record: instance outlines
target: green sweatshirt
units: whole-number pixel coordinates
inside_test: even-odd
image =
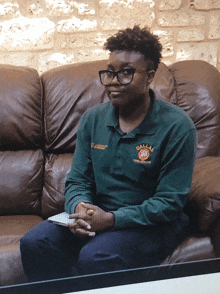
[[[65,192],[65,208],[68,213],[73,213],[78,202],[87,202],[98,206],[107,211],[113,212],[115,216],[115,229],[153,225],[163,222],[169,222],[182,217],[182,211],[187,199],[191,184],[196,144],[194,124],[184,111],[174,105],[158,100],[154,100],[151,112],[147,115],[140,125],[127,134],[123,134],[119,127],[116,110],[109,101],[89,109],[82,117],[77,134],[77,143],[71,169],[66,179]]]

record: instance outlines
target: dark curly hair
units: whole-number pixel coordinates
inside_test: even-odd
[[[159,40],[158,36],[154,35],[150,32],[149,28],[145,27],[141,29],[137,24],[132,28],[127,28],[124,30],[119,30],[116,34],[112,36],[107,39],[104,45],[104,49],[111,51],[109,52],[118,51],[135,51],[140,53],[144,55],[146,59],[153,61],[154,65],[154,70],[156,70],[160,61],[161,57],[162,46]]]

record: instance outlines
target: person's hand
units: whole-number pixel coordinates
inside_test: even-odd
[[[115,218],[114,220],[114,214],[110,212],[106,212],[97,206],[87,203],[80,203],[80,205],[79,209],[76,209],[76,213],[71,215],[70,218],[75,218],[75,222],[79,225],[81,229],[86,230],[90,230],[93,232],[97,232],[112,228],[114,227]]]
[[[82,216],[87,215],[91,215],[95,212],[91,209],[87,209],[89,208],[85,207],[85,203],[84,202],[80,202],[80,204],[79,202],[75,208],[75,213],[77,214],[84,215]]]
[[[95,232],[92,232],[91,229],[91,225],[86,221],[85,220],[86,215],[90,216],[94,213],[92,209],[88,209],[82,206],[83,203],[81,202],[76,206],[75,211],[75,213],[70,215],[69,218],[71,219],[75,219],[75,222],[73,223],[69,223],[69,227],[70,231],[78,236],[82,237],[84,236],[88,236],[92,237],[95,236]],[[77,215],[77,219],[76,217]]]

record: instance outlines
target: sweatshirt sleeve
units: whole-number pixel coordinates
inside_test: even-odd
[[[179,137],[170,136],[170,141],[165,148],[161,158],[161,165],[156,192],[154,196],[145,201],[140,205],[128,206],[120,208],[116,211],[113,211],[115,218],[115,229],[120,229],[128,227],[145,226],[168,222],[175,220],[182,215],[183,208],[188,198],[188,194],[190,190],[195,156],[196,144],[195,129],[190,129],[185,133],[178,136]]]
[[[90,134],[91,123],[88,118],[86,114],[84,114],[81,119],[79,127],[77,133],[77,139],[75,152],[73,158],[71,169],[67,176],[65,184],[65,193],[64,191],[65,199],[65,209],[67,213],[74,213],[76,205],[81,202],[93,203],[93,197],[95,193],[96,189],[91,158],[91,141]]]

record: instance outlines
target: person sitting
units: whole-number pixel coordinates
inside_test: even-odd
[[[83,114],[78,130],[76,147],[70,172],[67,176],[65,187],[65,210],[75,222],[63,227],[46,220],[33,227],[21,240],[21,253],[24,270],[30,281],[50,279],[157,265],[161,263],[175,248],[185,235],[188,224],[188,218],[183,211],[190,189],[196,148],[195,127],[188,115],[178,107],[158,99],[149,88],[161,58],[162,47],[157,36],[153,35],[148,28],[142,28],[136,25],[132,28],[127,28],[108,38],[104,46],[110,53],[106,68],[99,71],[100,82],[104,85],[109,101],[91,108]]]

